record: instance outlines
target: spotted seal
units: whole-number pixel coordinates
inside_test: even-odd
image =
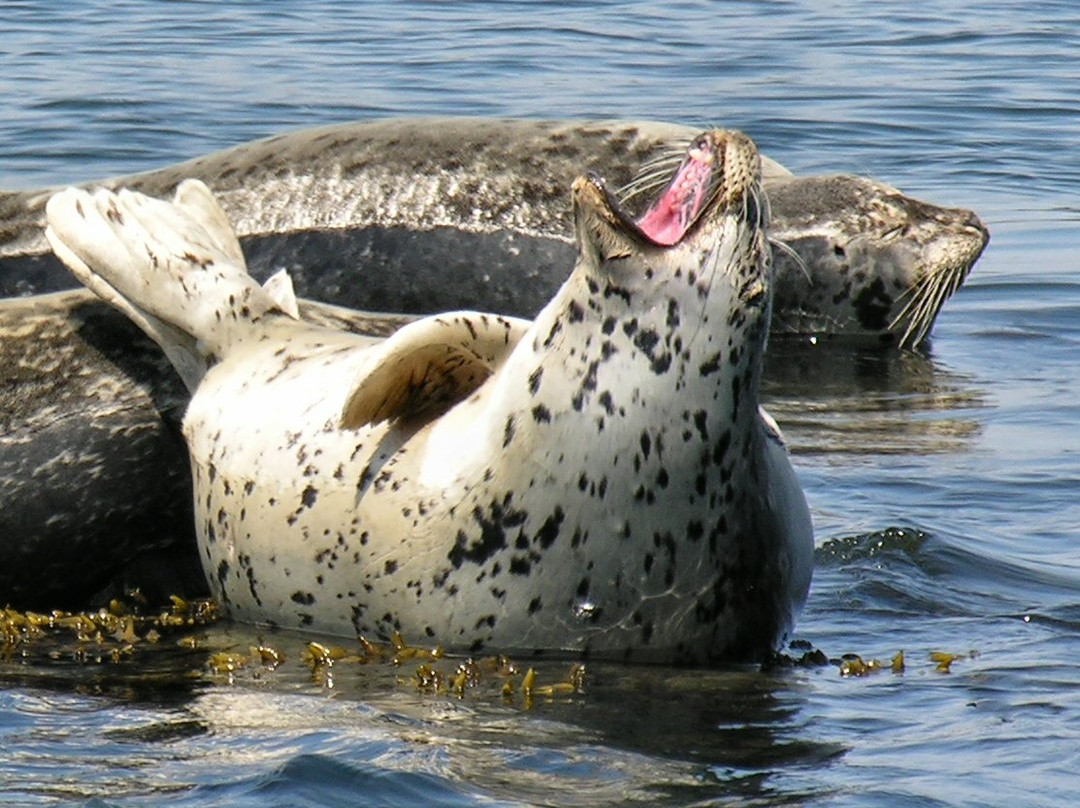
[[[382,342],[307,325],[289,316],[247,273],[224,214],[201,182],[182,182],[172,205],[129,192],[64,191],[48,202],[49,242],[83,283],[128,315],[157,341],[195,392],[183,423],[193,468],[197,532],[207,576],[217,597],[237,619],[344,634],[431,636],[453,650],[568,653],[669,662],[698,662],[759,656],[787,636],[806,596],[812,568],[812,529],[805,499],[774,426],[758,407],[758,395],[772,291],[759,154],[751,140],[737,132],[713,130],[696,138],[664,191],[635,222],[596,174],[575,179],[572,192],[579,257],[569,278],[532,322],[462,311],[421,319]]]
[[[418,313],[478,307],[532,318],[564,280],[559,269],[573,261],[573,230],[564,190],[580,170],[598,171],[614,184],[641,190],[635,175],[667,175],[664,155],[677,155],[696,131],[677,124],[641,121],[535,121],[447,118],[408,118],[335,125],[277,136],[154,171],[93,184],[165,196],[185,177],[201,178],[213,189],[239,232],[252,274],[263,280],[280,266],[291,270],[300,295],[361,309]],[[987,230],[972,212],[921,203],[882,183],[854,176],[797,177],[768,159],[763,169],[772,215],[772,237],[789,245],[775,256],[774,333],[788,335],[832,335],[915,346],[926,339],[944,300],[960,285],[987,242]],[[42,235],[43,207],[51,190],[0,194],[0,296],[63,289],[72,281],[52,257]]]

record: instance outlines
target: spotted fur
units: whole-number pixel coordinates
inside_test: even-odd
[[[186,182],[173,205],[130,194],[63,192],[49,202],[49,238],[60,257],[98,293],[128,311],[174,354],[185,354],[194,395],[183,424],[192,462],[199,545],[213,591],[234,618],[347,635],[433,637],[453,651],[569,654],[675,662],[757,657],[787,637],[809,588],[813,538],[806,503],[775,429],[759,410],[758,393],[771,299],[770,255],[760,191],[760,158],[750,139],[719,129],[706,135],[718,172],[714,196],[694,226],[673,248],[656,247],[626,223],[599,179],[581,177],[572,186],[579,259],[569,278],[533,322],[463,311],[420,320],[382,342],[300,323],[245,274],[204,185]]]

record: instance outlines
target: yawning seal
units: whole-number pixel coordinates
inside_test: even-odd
[[[173,205],[130,193],[64,191],[48,203],[49,241],[84,284],[120,308],[157,341],[195,392],[183,424],[192,462],[199,543],[213,592],[236,619],[345,634],[433,636],[452,650],[567,653],[685,663],[758,656],[788,636],[808,589],[813,561],[809,510],[777,433],[757,404],[772,296],[759,152],[745,135],[717,129],[696,138],[667,188],[635,223],[595,174],[573,183],[574,220],[580,254],[572,274],[533,322],[466,312],[424,318],[382,342],[309,325],[290,317],[248,274],[224,214],[200,182],[181,183]]]

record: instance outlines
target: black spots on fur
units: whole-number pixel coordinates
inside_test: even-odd
[[[650,457],[652,446],[652,441],[651,437],[647,431],[642,431],[639,441],[642,457],[647,461]]]
[[[542,404],[537,404],[532,409],[532,417],[538,424],[549,423],[551,422],[552,418],[550,410]]]
[[[434,589],[441,589],[445,584],[451,572],[450,568],[445,568],[433,575],[432,584]]]
[[[708,441],[707,416],[707,412],[704,410],[696,410],[693,416],[694,425],[702,441]]]
[[[495,616],[489,614],[478,619],[475,624],[474,629],[479,630],[486,626],[489,628],[494,628],[496,621]]]
[[[733,418],[739,413],[740,400],[743,386],[742,381],[742,374],[735,374],[732,378],[731,386],[732,404],[732,416]]]
[[[632,295],[630,291],[622,287],[616,285],[609,282],[605,286],[603,293],[604,299],[609,299],[613,297],[617,297],[621,299],[628,305],[631,303]]]
[[[555,339],[562,329],[562,320],[556,319],[552,325],[547,336],[543,342],[543,348],[550,348]]]
[[[226,581],[230,571],[230,566],[227,560],[223,559],[219,562],[216,573],[223,594],[227,592]]]
[[[513,440],[516,431],[515,418],[513,414],[508,415],[504,426],[503,442],[502,444],[503,448],[507,448]]]
[[[679,309],[677,301],[674,299],[669,299],[668,304],[668,308],[666,318],[666,325],[673,330],[677,328],[680,324]]]
[[[384,564],[384,574],[389,575],[396,573],[398,566],[398,561],[391,559],[387,559]]]
[[[528,608],[528,614],[532,616],[543,609],[541,596],[537,596],[530,601]]]
[[[246,495],[250,495],[253,493],[255,486],[255,482],[248,480],[250,481],[246,481],[243,487],[243,493]]]
[[[547,549],[553,544],[559,534],[561,526],[565,518],[565,514],[560,506],[556,505],[554,510],[550,516],[546,519],[537,533],[534,541],[539,544],[542,549]]]
[[[657,474],[656,483],[661,489],[666,489],[669,483],[669,475],[666,469],[661,468]]]
[[[528,388],[530,395],[536,395],[539,389],[543,374],[543,366],[537,368],[528,376]]]
[[[577,597],[581,598],[585,598],[588,596],[590,589],[590,579],[587,577],[583,577],[579,583],[576,592]]]
[[[514,556],[511,560],[509,567],[509,571],[512,575],[527,576],[531,573],[531,563],[527,557],[518,556]]]
[[[495,535],[481,536],[481,540],[470,542],[469,537],[463,530],[459,530],[455,542],[448,555],[448,559],[456,569],[461,567],[466,560],[478,564],[482,563],[497,551],[506,547],[505,537],[500,535],[501,541],[494,541]]]
[[[717,579],[712,588],[711,598],[707,595],[700,598],[695,605],[695,619],[699,624],[708,625],[716,623],[724,614],[727,610],[727,597],[725,591],[726,576],[721,575]]]
[[[654,329],[645,329],[637,332],[633,339],[633,344],[651,359],[653,358],[653,352],[656,346],[660,341],[660,336]]]
[[[577,483],[578,490],[584,493],[587,492],[590,497],[598,497],[602,499],[605,497],[607,488],[607,476],[602,477],[599,481],[591,480],[583,471],[579,476]]]
[[[263,605],[260,597],[257,591],[257,585],[255,573],[251,563],[250,556],[242,555],[238,559],[240,565],[245,571],[250,594],[255,601],[257,605],[261,607]]]
[[[614,414],[615,408],[610,391],[604,390],[598,398],[598,401],[609,416]]]
[[[603,321],[601,328],[603,334],[610,336],[614,331],[617,325],[617,318],[610,316]]]
[[[601,360],[595,360],[590,362],[578,390],[571,399],[571,405],[575,411],[582,412],[586,396],[590,392],[595,391],[597,387],[598,369]]]
[[[714,446],[712,456],[712,461],[714,465],[722,465],[725,458],[730,447],[732,435],[729,427],[721,435]]]
[[[637,332],[633,338],[633,343],[650,361],[650,366],[653,372],[660,376],[670,368],[672,361],[671,353],[667,351],[657,353],[656,349],[661,341],[660,335],[654,329],[644,329]]]
[[[310,508],[315,504],[318,494],[318,490],[311,485],[307,485],[301,495],[301,502],[303,507]]]
[[[297,591],[292,594],[290,599],[295,603],[302,605],[309,606],[315,603],[315,598],[313,594],[309,592]]]
[[[576,323],[584,320],[584,310],[580,304],[575,300],[571,300],[567,307],[567,318],[570,323]]]
[[[716,372],[720,369],[722,360],[721,353],[719,350],[700,364],[699,369],[699,373],[702,377],[706,377]]]
[[[623,323],[622,330],[627,337],[632,337],[637,333],[639,326],[638,322],[636,318],[631,318],[631,319]]]
[[[686,537],[692,542],[699,542],[704,535],[704,525],[699,521],[695,520],[688,523],[686,530]]]
[[[653,567],[655,559],[654,555],[651,553],[647,553],[644,557],[643,564],[643,571],[647,576]]]
[[[506,529],[519,527],[525,522],[527,515],[524,511],[513,509],[510,505],[511,495],[507,494],[502,502],[492,501],[486,514],[480,507],[475,508],[472,515],[474,521],[479,528],[480,534],[478,539],[471,539],[463,530],[459,530],[455,542],[448,555],[448,559],[455,569],[459,569],[466,560],[476,564],[483,564],[499,551],[508,548]]]
[[[891,296],[886,293],[884,283],[881,278],[877,278],[862,289],[853,301],[856,315],[861,325],[868,330],[886,330],[888,323],[888,316],[893,300]]]

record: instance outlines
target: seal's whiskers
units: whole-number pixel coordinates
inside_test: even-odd
[[[946,272],[928,272],[901,297],[906,299],[905,305],[890,323],[888,328],[899,330],[900,326],[906,323],[899,342],[900,347],[914,347],[925,340],[942,305],[961,285],[964,276],[963,267],[950,267]]]
[[[632,200],[642,196],[650,196],[666,184],[685,157],[685,152],[691,141],[687,140],[677,143],[669,144],[655,155],[642,162],[634,176],[630,181],[616,190],[616,196],[622,204],[626,204]]]

